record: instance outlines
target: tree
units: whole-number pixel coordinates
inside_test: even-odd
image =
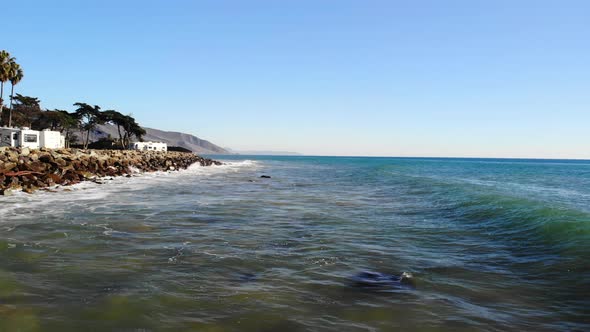
[[[0,115],[2,114],[4,103],[3,97],[3,93],[4,83],[10,80],[11,76],[11,65],[15,60],[7,51],[3,50],[0,53]]]
[[[66,148],[69,148],[70,143],[76,140],[76,136],[73,135],[72,132],[78,125],[79,121],[75,113],[68,113],[68,111],[55,109],[54,111],[56,120],[61,133],[65,133]]]
[[[130,140],[134,135],[138,140],[142,141],[143,137],[146,133],[145,129],[142,128],[135,120],[132,116],[128,115],[129,116],[124,116],[123,128],[125,133],[123,139],[125,147],[129,147]]]
[[[53,131],[60,130],[61,132],[63,128],[71,127],[72,121],[74,126],[78,123],[76,117],[63,110],[54,109],[56,110],[51,110],[41,111],[35,122],[33,122],[31,127],[36,130],[40,130],[49,129]]]
[[[118,136],[119,134],[119,139],[118,141],[121,148],[125,149],[126,147],[124,143],[123,136],[121,130],[123,126],[125,126],[126,121],[126,116],[114,110],[108,110],[103,112],[102,113],[103,119],[105,123],[110,123],[117,126]]]
[[[78,107],[75,112],[80,124],[80,131],[83,138],[83,133],[86,132],[86,137],[84,143],[84,149],[88,148],[90,132],[95,129],[97,125],[103,123],[102,117],[101,116],[100,107],[96,105],[92,106],[88,104],[78,102],[73,105]]]
[[[10,102],[9,117],[8,126],[11,127],[12,125],[12,116],[13,106],[14,86],[16,85],[21,81],[24,76],[24,73],[21,67],[16,62],[12,62],[10,68],[10,73],[11,91]]]
[[[38,98],[29,96],[24,96],[20,94],[17,93],[15,97],[13,97],[13,100],[20,105],[24,107],[29,108],[40,109],[40,105],[41,101]]]
[[[17,93],[12,99],[13,103],[12,108],[12,125],[23,127],[31,127],[36,126],[38,122],[43,113],[40,106],[40,101],[37,97],[24,96]],[[3,117],[4,123],[8,123],[9,119],[4,114]]]

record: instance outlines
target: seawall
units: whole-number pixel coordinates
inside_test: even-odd
[[[197,162],[202,166],[221,165],[218,161],[201,157],[191,153],[124,150],[45,149],[11,148],[0,148],[0,195],[6,195],[19,190],[31,193],[39,189],[57,185],[67,186],[84,181],[97,181],[102,177],[123,176],[138,172],[169,171],[184,169]]]

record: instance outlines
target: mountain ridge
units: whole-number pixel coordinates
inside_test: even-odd
[[[146,135],[143,136],[144,141],[154,141],[167,143],[170,146],[179,146],[200,154],[229,154],[232,153],[223,148],[214,144],[207,140],[202,139],[194,135],[180,132],[170,131],[166,131],[158,129],[143,127],[146,131]],[[117,127],[113,125],[108,124],[106,125],[98,125],[94,133],[90,138],[94,140],[110,136],[114,138],[119,138],[118,134]]]

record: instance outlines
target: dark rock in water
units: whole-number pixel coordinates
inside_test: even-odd
[[[238,280],[241,282],[252,282],[257,280],[258,278],[258,276],[256,274],[252,273],[240,273],[238,276]]]
[[[272,176],[265,175],[261,175],[260,178],[265,178],[270,179],[271,177]]]
[[[356,287],[370,289],[390,290],[395,289],[415,289],[415,281],[412,273],[404,272],[400,276],[386,274],[378,272],[364,271],[359,273],[352,278],[353,284]]]

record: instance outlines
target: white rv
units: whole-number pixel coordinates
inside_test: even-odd
[[[162,151],[166,152],[167,150],[167,145],[166,143],[158,142],[153,142],[149,141],[151,142],[138,142],[130,143],[130,149],[146,151]]]
[[[26,128],[14,128],[2,127],[0,130],[0,146],[17,147],[25,147],[33,149],[37,149],[41,147],[50,148],[63,148],[65,145],[65,139],[59,132],[46,130],[40,132]]]
[[[59,132],[46,129],[40,132],[40,146],[46,148],[57,149],[65,147],[65,137]]]
[[[8,128],[4,127],[0,129],[0,141],[1,146],[18,147],[26,147],[36,149],[40,147],[39,142],[39,132],[25,128],[20,129],[18,128]]]

